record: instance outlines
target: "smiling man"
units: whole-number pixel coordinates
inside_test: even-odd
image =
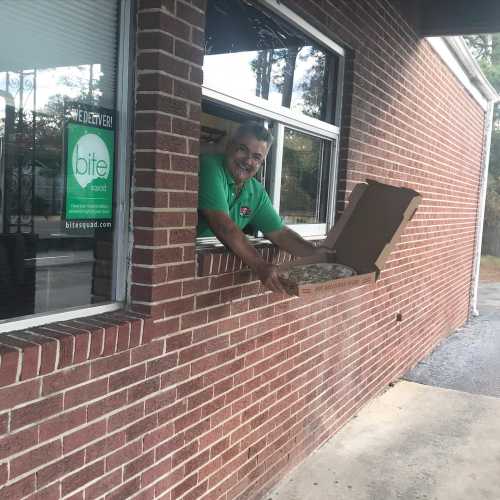
[[[199,215],[198,236],[215,236],[254,270],[263,284],[270,290],[277,292],[285,292],[279,279],[277,266],[264,260],[248,240],[243,231],[249,223],[262,232],[266,238],[281,248],[298,257],[309,256],[315,254],[325,256],[328,252],[324,247],[316,247],[283,224],[262,184],[254,178],[264,162],[273,141],[271,133],[257,122],[246,122],[239,127],[229,142],[224,155],[201,155],[200,162],[198,211]]]

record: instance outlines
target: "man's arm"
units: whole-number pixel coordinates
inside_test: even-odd
[[[326,260],[330,260],[333,254],[331,251],[326,248],[321,246],[317,247],[310,242],[304,239],[298,234],[286,226],[279,230],[267,233],[265,235],[271,242],[286,251],[297,257],[306,257],[314,255],[325,259]]]
[[[264,260],[252,245],[248,241],[247,237],[225,212],[214,210],[204,209],[200,209],[201,214],[204,216],[210,228],[220,241],[229,248],[246,264],[255,271],[263,284],[270,290],[275,292],[286,293],[278,275],[278,267]]]

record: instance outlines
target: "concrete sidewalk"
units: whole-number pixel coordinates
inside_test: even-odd
[[[479,309],[482,314],[456,333],[444,340],[430,356],[411,371],[405,378],[369,404],[333,438],[281,481],[263,500],[480,500],[500,500],[500,383],[498,383],[500,370],[500,285],[481,285]]]

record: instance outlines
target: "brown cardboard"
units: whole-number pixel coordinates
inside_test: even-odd
[[[323,245],[331,249],[335,254],[334,262],[346,265],[356,270],[358,274],[354,276],[320,283],[296,284],[287,281],[285,284],[290,292],[295,295],[302,295],[310,293],[329,290],[376,281],[399,236],[408,222],[413,216],[422,198],[415,190],[396,187],[370,180],[356,185],[351,194],[348,205],[340,218],[328,234]],[[311,257],[296,260],[290,263],[280,266],[280,270],[287,270],[293,267],[320,262],[317,258]]]

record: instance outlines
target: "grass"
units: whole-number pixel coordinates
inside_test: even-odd
[[[480,271],[480,281],[487,282],[500,282],[500,257],[488,255],[481,256]]]

